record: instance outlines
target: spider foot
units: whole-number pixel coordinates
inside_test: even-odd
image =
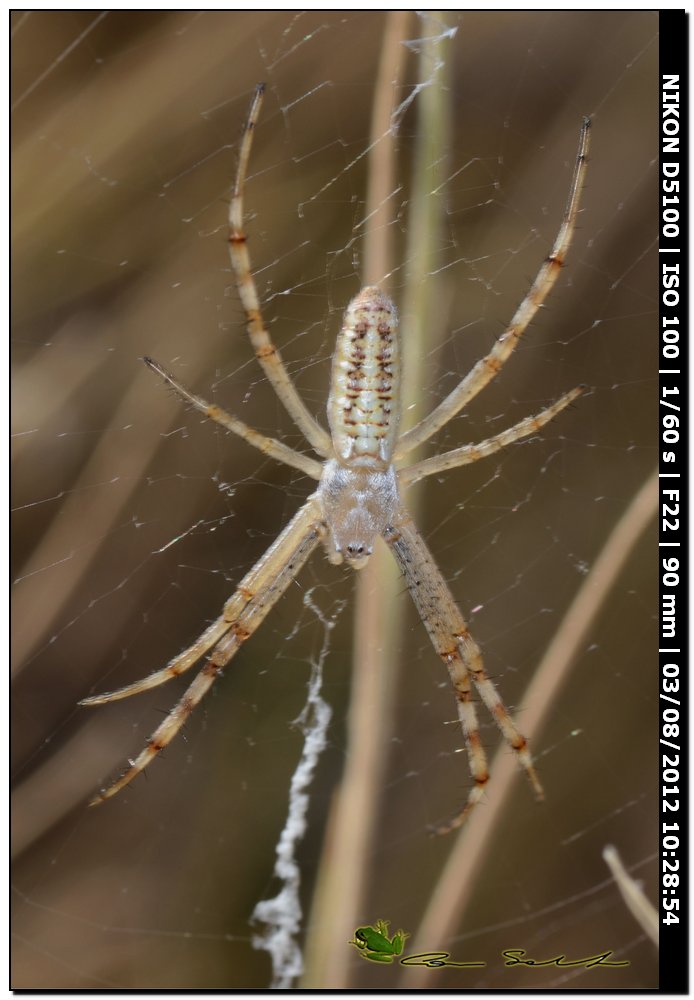
[[[444,836],[461,827],[467,818],[472,807],[466,806],[466,808],[459,814],[447,821],[436,824],[431,824],[427,827],[427,831],[430,836],[435,837]]]
[[[448,834],[462,826],[465,822],[470,814],[481,799],[483,795],[483,786],[481,785],[472,789],[465,805],[462,810],[447,821],[437,824],[433,824],[428,827],[429,834],[433,836],[442,836]]]
[[[527,776],[534,794],[536,801],[540,802],[544,801],[545,797],[543,788],[529,753],[524,746],[520,751],[517,751],[519,757],[519,761]]]

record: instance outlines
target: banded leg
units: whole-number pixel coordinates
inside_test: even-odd
[[[161,685],[187,671],[210,649],[219,641],[238,619],[252,598],[262,591],[263,581],[277,577],[284,566],[292,562],[298,538],[318,520],[317,508],[313,504],[313,497],[307,502],[256,564],[247,574],[224,606],[222,615],[206,629],[193,644],[175,657],[164,667],[133,683],[111,692],[91,696],[80,701],[79,705],[92,706],[123,699]]]
[[[445,835],[461,824],[477,803],[482,799],[485,787],[489,779],[487,757],[481,742],[477,714],[470,683],[470,675],[456,646],[448,651],[445,659],[457,703],[458,715],[461,725],[465,742],[469,768],[474,784],[469,793],[464,808],[453,820],[435,825],[434,832]]]
[[[142,359],[148,367],[159,375],[175,392],[207,417],[240,437],[266,455],[303,472],[315,480],[321,479],[322,465],[315,460],[298,452],[279,441],[258,432],[216,405],[210,404],[189,390],[161,365],[148,356]]]
[[[401,486],[410,485],[427,476],[470,464],[495,453],[505,447],[537,432],[555,417],[583,392],[584,387],[580,386],[570,391],[537,415],[525,418],[513,426],[490,438],[476,444],[470,444],[421,461],[400,471],[398,475]]]
[[[256,89],[242,140],[236,178],[229,211],[229,253],[238,291],[246,316],[248,334],[255,354],[263,370],[286,409],[307,440],[318,453],[325,457],[331,454],[330,437],[310,413],[297,391],[287,372],[278,350],[273,344],[262,318],[259,298],[253,276],[243,221],[243,195],[254,130],[258,120],[265,90],[264,84],[259,84]]]
[[[161,684],[192,666],[215,642],[214,648],[198,674],[175,706],[147,741],[146,746],[117,781],[97,795],[89,804],[95,805],[117,793],[148,765],[155,756],[169,744],[226,665],[255,631],[305,563],[318,543],[322,528],[317,500],[311,497],[268,551],[246,575],[227,604],[220,619],[204,633],[202,638],[163,669],[134,684],[107,695],[87,699],[83,704],[96,704],[125,697]]]
[[[490,382],[508,359],[537,311],[543,303],[554,285],[565,260],[573,235],[586,174],[589,139],[590,119],[585,117],[582,125],[577,156],[567,205],[559,231],[549,256],[543,263],[528,293],[518,308],[509,325],[487,355],[477,362],[455,389],[425,418],[403,435],[396,450],[395,459],[400,458],[435,434]]]
[[[483,701],[493,716],[504,738],[514,751],[531,784],[538,800],[543,798],[543,791],[531,759],[526,740],[516,728],[495,687],[485,672],[479,648],[471,637],[464,619],[425,543],[405,509],[401,508],[395,526],[383,533],[404,575],[408,588],[436,651],[448,668],[456,698],[467,749],[471,773],[475,783],[461,812],[437,829],[439,833],[447,833],[461,825],[482,796],[488,777],[486,758],[481,742],[469,682],[471,677]]]

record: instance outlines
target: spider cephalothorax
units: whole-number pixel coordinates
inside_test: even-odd
[[[396,310],[388,295],[374,286],[365,287],[348,305],[335,350],[328,406],[329,433],[315,420],[298,394],[263,323],[243,226],[243,192],[254,127],[257,123],[264,87],[257,87],[244,135],[229,216],[229,241],[231,260],[253,350],[274,389],[322,463],[254,430],[236,418],[192,393],[155,361],[144,359],[184,400],[267,455],[301,471],[318,482],[318,487],[263,556],[247,573],[215,622],[189,647],[158,672],[117,691],[84,699],[83,704],[93,705],[123,698],[166,682],[207,657],[198,675],[122,776],[91,801],[102,802],[130,782],[171,740],[229,661],[254,632],[322,540],[331,563],[346,562],[356,569],[364,567],[379,536],[390,546],[435,649],[450,673],[474,784],[462,810],[439,830],[444,833],[458,826],[481,797],[488,778],[486,756],[481,743],[472,690],[474,686],[524,769],[538,798],[543,794],[527,746],[485,670],[480,652],[440,572],[401,499],[401,491],[418,479],[476,461],[537,432],[579,395],[581,388],[572,389],[545,410],[486,440],[403,466],[398,462],[452,419],[498,373],[556,280],[573,234],[585,172],[590,121],[584,120],[568,204],[553,248],[509,325],[490,350],[432,412],[411,430],[400,435],[400,360]]]

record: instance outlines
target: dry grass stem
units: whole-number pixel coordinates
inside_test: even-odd
[[[363,898],[367,871],[364,862],[373,833],[385,759],[384,746],[388,734],[395,654],[395,630],[392,620],[387,628],[397,577],[390,553],[378,545],[366,568],[357,576],[354,634],[354,652],[351,700],[348,721],[348,753],[342,782],[328,823],[320,872],[315,894],[306,953],[306,970],[303,987],[345,988],[353,955],[342,945],[349,940],[358,922],[357,912]],[[409,12],[391,12],[387,18],[371,123],[368,196],[367,201],[363,284],[382,283],[392,264],[389,237],[393,203],[388,198],[395,184],[395,138],[390,126],[405,63],[404,41]]]
[[[609,867],[625,903],[627,907],[642,928],[658,948],[659,942],[659,916],[657,911],[645,895],[641,884],[632,878],[625,869],[618,852],[614,846],[608,844],[603,851],[603,858]]]

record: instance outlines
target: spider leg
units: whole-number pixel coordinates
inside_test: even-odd
[[[312,496],[301,509],[266,553],[244,577],[220,618],[197,642],[165,668],[142,681],[108,695],[86,700],[87,705],[124,697],[160,684],[191,666],[216,641],[215,645],[200,671],[178,702],[147,741],[146,746],[119,779],[92,799],[89,805],[95,805],[114,795],[146,767],[172,740],[226,665],[255,631],[305,563],[317,544],[321,533],[320,512],[316,500]]]
[[[149,357],[142,358],[147,366],[161,376],[168,385],[180,396],[210,419],[221,425],[270,457],[285,464],[298,469],[315,480],[320,480],[322,467],[319,462],[290,448],[279,441],[256,431],[218,406],[209,403],[189,390],[161,365]]]
[[[225,607],[223,615],[209,626],[193,644],[168,662],[166,666],[133,683],[113,691],[87,697],[77,703],[82,706],[96,706],[127,698],[159,686],[189,670],[230,629],[233,618],[227,618],[227,609],[233,602],[242,606],[244,597],[237,590]]]
[[[247,329],[254,352],[264,372],[290,415],[315,450],[325,458],[332,453],[330,437],[310,413],[291,380],[278,351],[271,339],[263,321],[258,293],[252,273],[246,235],[243,224],[243,195],[254,130],[260,113],[265,87],[263,83],[256,87],[241,145],[237,173],[229,210],[229,253],[238,291],[246,315]]]
[[[400,458],[435,434],[490,382],[508,359],[537,311],[543,303],[554,285],[565,260],[574,232],[587,166],[590,118],[583,118],[577,157],[567,205],[558,234],[549,256],[543,263],[528,293],[518,308],[509,325],[487,355],[478,361],[458,385],[430,414],[402,436],[396,449],[395,458]]]
[[[455,817],[456,823],[449,822],[436,825],[433,831],[439,834],[445,834],[461,824],[477,803],[482,799],[485,787],[489,779],[487,757],[481,741],[476,709],[470,683],[470,675],[457,648],[448,653],[446,662],[457,703],[459,721],[463,731],[470,772],[475,785],[470,791],[463,810]]]
[[[475,783],[462,810],[448,822],[438,828],[438,832],[447,833],[461,825],[482,796],[488,777],[486,758],[481,743],[470,687],[470,677],[496,722],[504,738],[514,751],[520,765],[524,769],[538,799],[543,799],[543,791],[529,752],[526,739],[516,728],[494,685],[485,672],[479,648],[471,637],[466,624],[440,571],[420,534],[406,510],[401,506],[395,525],[384,532],[384,538],[390,546],[403,573],[411,595],[436,651],[448,668],[457,702],[468,754],[470,769]]]
[[[399,481],[402,486],[409,485],[427,476],[469,464],[495,453],[501,449],[524,438],[536,433],[583,392],[584,387],[580,386],[570,391],[537,415],[525,418],[513,426],[490,438],[476,444],[466,445],[421,461],[399,472]]]
[[[237,622],[249,603],[260,592],[264,580],[277,576],[284,565],[291,562],[296,546],[297,532],[315,523],[318,515],[311,498],[307,502],[252,569],[248,572],[232,596],[226,603],[221,616],[207,628],[195,642],[175,657],[163,668],[138,681],[114,691],[88,697],[80,701],[80,705],[93,706],[123,699],[158,686],[187,671]]]

